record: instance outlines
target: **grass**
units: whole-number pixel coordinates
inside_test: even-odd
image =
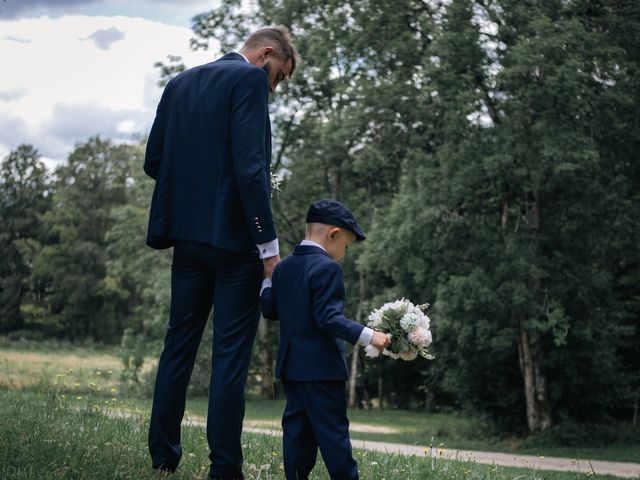
[[[351,424],[351,437],[357,439],[413,444],[426,446],[432,445],[450,449],[460,449],[503,452],[541,456],[552,456],[582,459],[591,459],[632,462],[638,462],[640,458],[640,445],[610,445],[602,448],[561,446],[557,445],[528,446],[521,439],[500,439],[491,437],[485,433],[487,428],[482,422],[455,414],[435,414],[398,410],[371,411],[353,410],[348,413]],[[247,402],[245,419],[248,425],[278,427],[284,407],[284,401],[266,401],[254,400]],[[193,417],[205,418],[207,410],[207,399],[190,399],[187,404],[187,413]],[[359,424],[367,424],[397,430],[393,433],[359,431]]]
[[[637,462],[640,457],[640,445],[609,445],[602,448],[570,447],[545,443],[541,446],[531,446],[521,439],[501,439],[490,436],[486,425],[475,419],[454,414],[433,414],[396,410],[372,411],[352,410],[349,414],[353,439],[374,440],[428,446],[432,444],[446,448],[504,452],[574,458]],[[105,349],[58,344],[46,345],[27,343],[9,344],[0,344],[0,384],[11,389],[48,385],[56,391],[62,400],[93,397],[100,397],[101,404],[147,415],[151,401],[123,397],[119,381],[122,365],[113,348]],[[248,400],[246,411],[246,425],[267,428],[279,428],[284,401],[280,400],[272,401]],[[187,417],[206,418],[207,399],[189,398],[187,404]],[[379,428],[375,431],[363,431],[360,424],[372,425]],[[150,368],[158,359],[149,359],[146,368]]]
[[[134,415],[129,418],[113,417],[113,406],[100,395],[69,396],[51,388],[13,390],[5,387],[0,389],[0,478],[9,480],[46,479],[152,479],[146,444],[147,430],[147,416]],[[532,469],[519,469],[480,465],[469,461],[451,461],[391,455],[362,451],[355,451],[361,476],[365,480],[434,480],[438,479],[467,480],[574,480],[590,478],[589,474],[545,472]],[[243,449],[245,453],[245,474],[248,480],[283,479],[280,439],[260,434],[244,434]],[[189,427],[183,429],[183,459],[177,473],[172,479],[204,479],[208,470],[208,449],[203,428]],[[311,476],[311,480],[328,480],[328,475],[320,461]],[[616,478],[608,476],[598,476],[603,480]]]

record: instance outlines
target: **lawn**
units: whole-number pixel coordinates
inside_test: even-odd
[[[118,417],[111,403],[100,395],[93,394],[72,396],[50,387],[15,390],[4,387],[0,389],[0,478],[9,480],[28,479],[152,479],[153,475],[150,469],[146,443],[148,423],[146,415],[133,415],[126,418]],[[356,450],[355,455],[363,480],[432,480],[441,479],[464,480],[574,480],[590,478],[589,474],[545,472],[533,469],[519,469],[480,465],[470,461],[451,461],[382,454]],[[280,440],[269,435],[245,434],[243,438],[243,449],[245,453],[245,473],[247,480],[283,479]],[[203,427],[188,427],[183,429],[184,456],[175,479],[205,479],[208,468],[208,451]],[[320,462],[311,476],[311,480],[325,480],[329,477]],[[612,480],[616,477],[598,476],[604,480]]]
[[[140,414],[143,418],[148,413],[151,402],[147,399],[126,398],[122,393],[119,381],[122,365],[113,348],[109,349],[53,344],[49,346],[26,344],[10,345],[0,345],[0,384],[9,389],[26,388],[45,385],[57,392],[61,400],[94,398],[96,402]],[[353,410],[350,414],[352,438],[460,449],[508,452],[520,454],[637,462],[640,457],[640,445],[611,445],[602,448],[570,447],[559,445],[527,446],[527,442],[520,439],[500,439],[488,435],[486,426],[476,419],[451,413],[447,414],[430,413],[396,410],[373,411]],[[284,405],[283,400],[269,401],[250,399],[247,403],[245,425],[264,428],[279,428],[280,418]],[[207,400],[202,398],[189,398],[187,404],[187,418],[204,419],[207,411]],[[144,368],[150,368],[158,359],[149,359]]]

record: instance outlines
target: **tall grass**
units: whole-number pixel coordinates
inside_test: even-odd
[[[135,415],[126,418],[118,417],[112,401],[99,395],[87,394],[74,396],[62,393],[52,388],[42,388],[35,390],[12,390],[4,387],[0,391],[0,479],[153,479],[146,445],[148,424],[147,415]],[[362,451],[355,451],[362,480],[434,480],[438,479],[481,480],[543,480],[571,480],[584,479],[590,476],[574,473],[554,473],[528,469],[516,469],[481,465],[468,461],[453,462],[437,459],[416,458]],[[245,456],[245,474],[248,480],[283,479],[280,438],[265,435],[246,434],[242,437]],[[184,427],[183,432],[184,455],[179,469],[173,479],[205,479],[208,471],[208,450],[203,427]],[[320,459],[311,478],[315,480],[329,480]]]
[[[640,430],[629,426],[613,425],[598,429],[593,426],[579,425],[559,425],[549,435],[526,438],[503,438],[490,433],[490,428],[477,418],[451,413],[430,413],[396,410],[373,411],[353,410],[348,413],[352,424],[352,438],[428,446],[432,441],[447,448],[509,452],[535,455],[637,462],[640,457]],[[120,381],[123,366],[113,347],[82,346],[58,343],[8,342],[0,336],[0,384],[13,389],[46,385],[58,392],[60,400],[74,400],[78,397],[100,397],[96,402],[135,412],[147,412],[150,400],[133,397],[134,392]],[[253,401],[247,402],[246,424],[261,427],[278,428],[285,401]],[[187,416],[205,418],[207,410],[207,399],[188,397]],[[356,428],[357,423],[369,424],[390,428],[386,431],[363,432]],[[147,360],[145,369],[150,369],[157,359]]]

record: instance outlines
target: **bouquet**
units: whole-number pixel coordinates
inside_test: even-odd
[[[427,347],[432,343],[432,337],[430,329],[430,319],[422,312],[429,306],[426,304],[417,306],[404,298],[388,303],[372,312],[368,318],[368,327],[385,333],[391,341],[390,346],[381,353],[394,359],[400,358],[406,361],[414,360],[419,355],[427,359],[434,359],[433,355],[428,352]],[[380,353],[378,349],[370,345],[365,347],[366,357],[377,357]]]

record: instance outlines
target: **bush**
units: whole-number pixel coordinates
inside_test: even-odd
[[[629,424],[618,422],[613,422],[609,424],[579,424],[569,421],[556,425],[546,432],[538,434],[527,439],[523,445],[525,447],[552,446],[567,446],[594,447],[598,448],[617,445],[621,446],[640,445],[640,429],[636,428]]]

